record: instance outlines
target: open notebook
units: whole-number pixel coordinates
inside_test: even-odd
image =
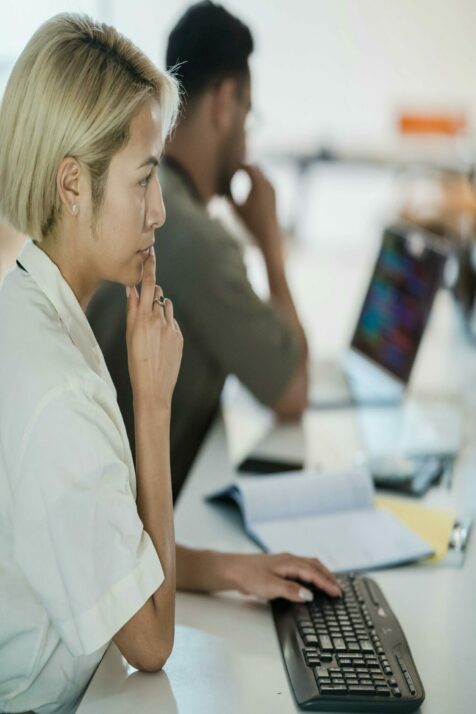
[[[432,548],[387,509],[375,507],[373,503],[373,486],[368,472],[362,469],[343,472],[327,472],[305,471],[266,476],[248,476],[239,478],[226,488],[208,496],[207,500],[232,499],[240,507],[246,531],[263,549],[272,552],[285,551],[308,557],[317,557],[333,571],[340,572],[372,569],[395,565],[427,557],[433,554]]]

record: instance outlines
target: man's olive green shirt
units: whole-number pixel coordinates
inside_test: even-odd
[[[171,457],[173,492],[176,498],[198,450],[217,411],[221,392],[227,375],[234,374],[264,405],[274,405],[286,387],[297,367],[299,356],[298,342],[290,326],[277,308],[259,298],[250,285],[239,245],[220,222],[211,218],[187,174],[169,159],[160,169],[160,178],[167,215],[166,224],[156,232],[157,283],[163,288],[164,295],[173,301],[175,315],[184,336],[184,349],[181,367],[173,398],[171,432]],[[125,335],[126,329],[126,300],[124,286],[107,283],[98,290],[88,309],[88,316],[116,387],[119,403],[134,452],[134,428],[131,386],[128,373]]]

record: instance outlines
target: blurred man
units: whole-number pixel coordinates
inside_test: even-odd
[[[254,47],[249,29],[221,6],[203,1],[189,8],[169,34],[166,63],[177,72],[183,88],[183,106],[178,125],[167,146],[159,172],[167,214],[166,224],[156,233],[157,282],[173,302],[175,314],[185,338],[182,365],[173,400],[171,433],[172,475],[175,499],[218,408],[220,396],[226,376],[234,373],[258,399],[284,418],[300,417],[307,403],[307,345],[286,280],[273,188],[257,167],[242,165],[245,158],[245,122],[251,107],[251,86],[248,59]],[[91,302],[88,315],[117,389],[119,402],[132,445],[134,445],[132,395],[128,377],[125,335],[125,297],[117,286],[105,285]],[[230,196],[230,181],[240,166],[249,174],[252,188],[244,205],[234,207],[262,251],[267,270],[271,297],[268,303],[259,299],[249,283],[239,245],[221,224],[210,217],[206,206],[214,196]]]

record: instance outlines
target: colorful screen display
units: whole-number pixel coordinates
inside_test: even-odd
[[[432,247],[421,232],[409,229],[388,229],[384,235],[381,248],[352,342],[352,347],[403,381],[407,383],[428,318],[436,291],[440,284],[446,254]]]

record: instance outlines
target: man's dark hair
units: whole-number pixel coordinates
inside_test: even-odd
[[[171,32],[168,41],[166,56],[167,69],[176,68],[175,73],[183,88],[185,102],[193,100],[209,88],[228,78],[235,78],[239,79],[248,75],[248,58],[253,50],[253,38],[248,27],[223,7],[207,0],[193,4],[179,20]]]

